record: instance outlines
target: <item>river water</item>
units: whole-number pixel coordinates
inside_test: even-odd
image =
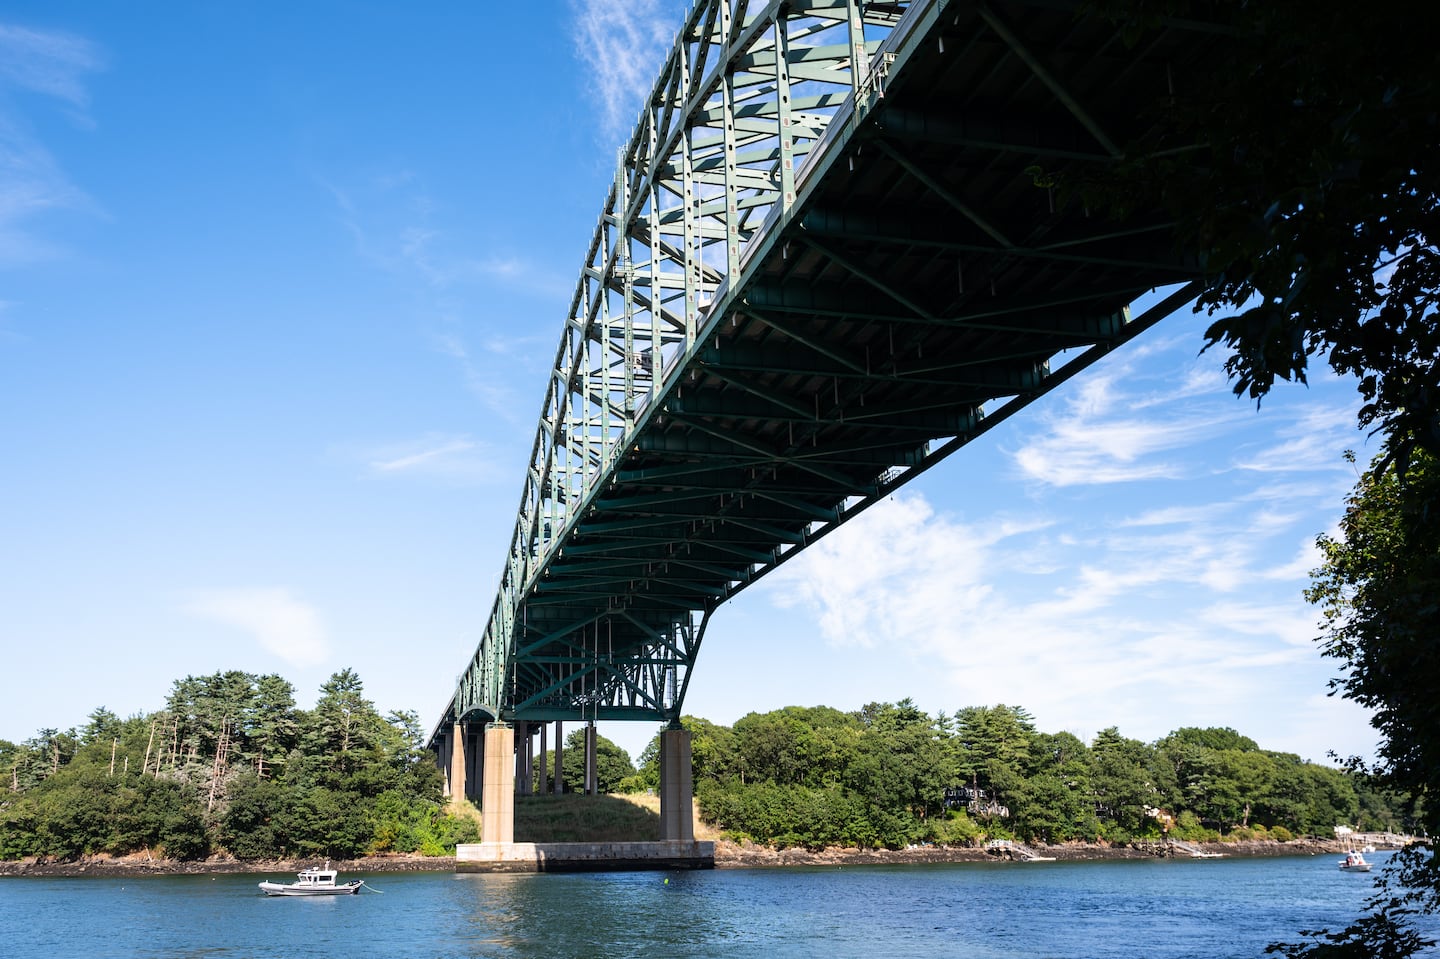
[[[970,959],[1065,957],[1083,959],[1215,959],[1262,956],[1267,942],[1296,939],[1300,929],[1338,928],[1359,913],[1375,876],[1340,873],[1335,855],[1254,859],[973,864],[559,875],[389,874],[365,876],[375,892],[309,899],[264,897],[255,882],[276,875],[121,878],[0,878],[0,955],[9,959],[64,957],[323,957],[331,959],[374,957],[788,957],[961,956]]]

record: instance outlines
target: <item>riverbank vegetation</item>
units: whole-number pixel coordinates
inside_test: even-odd
[[[441,779],[414,713],[378,714],[354,672],[344,669],[323,685],[314,710],[297,709],[291,684],[279,676],[228,672],[176,681],[163,710],[122,720],[104,707],[93,710],[84,729],[44,730],[23,744],[0,743],[0,843],[0,859],[40,857],[64,860],[103,854],[117,856],[141,852],[181,860],[199,859],[221,850],[241,859],[320,857],[346,858],[387,852],[441,855],[453,852],[455,843],[478,839],[476,823],[444,813]]]
[[[1404,831],[1410,823],[1403,798],[1378,791],[1362,776],[1265,749],[1231,729],[1181,729],[1149,744],[1106,728],[1087,743],[1067,732],[1043,733],[1024,708],[1000,705],[929,715],[907,700],[845,712],[825,706],[786,708],[743,717],[731,727],[688,716],[698,807],[705,821],[729,837],[780,847],[897,849],[912,845],[974,845],[988,840],[1126,842],[1166,837],[1202,841],[1328,836],[1342,822],[1367,830]],[[0,859],[61,859],[142,852],[185,861],[222,853],[246,860],[313,857],[349,858],[387,853],[452,854],[457,842],[479,841],[476,819],[446,813],[441,780],[414,713],[380,714],[364,694],[360,678],[347,669],[330,677],[312,710],[296,708],[292,686],[279,676],[228,672],[176,681],[163,710],[122,720],[104,708],[95,709],[83,729],[45,730],[23,744],[0,744]],[[552,841],[590,839],[605,802],[541,797],[517,807],[517,837],[532,825]],[[658,739],[642,754],[638,771],[621,748],[598,736],[600,792],[641,792],[659,789]],[[582,782],[583,730],[567,738],[562,761],[568,786]],[[633,817],[646,811],[613,802]]]
[[[1364,830],[1403,831],[1410,822],[1402,798],[1376,790],[1362,776],[1266,749],[1231,729],[1180,729],[1151,744],[1128,738],[1110,727],[1086,743],[1069,732],[1042,733],[1023,707],[967,707],[952,714],[928,715],[907,700],[846,713],[827,707],[792,707],[744,717],[729,728],[689,716],[697,799],[704,818],[733,837],[781,846],[895,848],[916,844],[958,845],[999,838],[1052,843],[1071,841],[1126,842],[1169,837],[1197,841],[1288,840],[1301,834],[1332,838],[1335,825],[1350,824]],[[636,779],[651,788],[659,783],[653,742]]]

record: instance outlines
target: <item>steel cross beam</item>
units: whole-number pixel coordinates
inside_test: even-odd
[[[549,376],[505,566],[484,633],[439,724],[470,719],[625,718],[676,721],[710,615],[724,600],[1159,319],[1193,292],[1186,286],[1138,318],[1126,305],[1147,289],[1196,279],[1195,258],[1168,248],[1165,218],[1154,210],[1118,227],[1057,206],[1032,170],[1063,157],[1107,163],[1141,132],[1147,106],[1182,83],[1215,35],[1177,23],[1138,58],[1102,23],[1077,16],[1072,0],[698,0],[688,14],[619,160],[582,265]]]

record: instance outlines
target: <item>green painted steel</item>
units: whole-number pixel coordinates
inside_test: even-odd
[[[485,632],[436,728],[472,719],[677,719],[709,618],[721,603],[825,534],[1161,318],[1194,295],[1187,285],[1139,317],[1127,305],[1151,287],[1193,283],[1198,265],[1172,247],[1160,212],[1131,216],[1125,228],[1057,205],[1034,171],[1057,158],[1112,162],[1159,98],[1170,96],[1217,39],[1201,22],[1173,23],[1145,50],[1129,50],[1106,25],[1079,17],[1067,0],[915,0],[911,2],[702,0],[692,8],[624,150],[585,258],[549,378],[505,568]]]

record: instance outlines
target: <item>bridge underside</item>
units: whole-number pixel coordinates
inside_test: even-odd
[[[1175,250],[1163,215],[1142,212],[1120,224],[1057,200],[1040,172],[1077,161],[1112,162],[1145,128],[1147,115],[1206,56],[1211,36],[1194,25],[1176,24],[1143,49],[1129,49],[1106,23],[1076,17],[1073,3],[920,3],[877,50],[860,98],[837,111],[810,155],[791,204],[777,203],[747,246],[738,274],[701,259],[715,297],[652,392],[637,401],[606,470],[533,545],[537,559],[515,613],[502,699],[458,696],[443,722],[478,715],[499,719],[676,718],[709,614],[720,604],[812,542],[1146,328],[1189,298],[1186,286],[1140,317],[1127,307],[1150,289],[1194,281],[1199,266]],[[607,296],[621,289],[617,279],[604,281]]]

